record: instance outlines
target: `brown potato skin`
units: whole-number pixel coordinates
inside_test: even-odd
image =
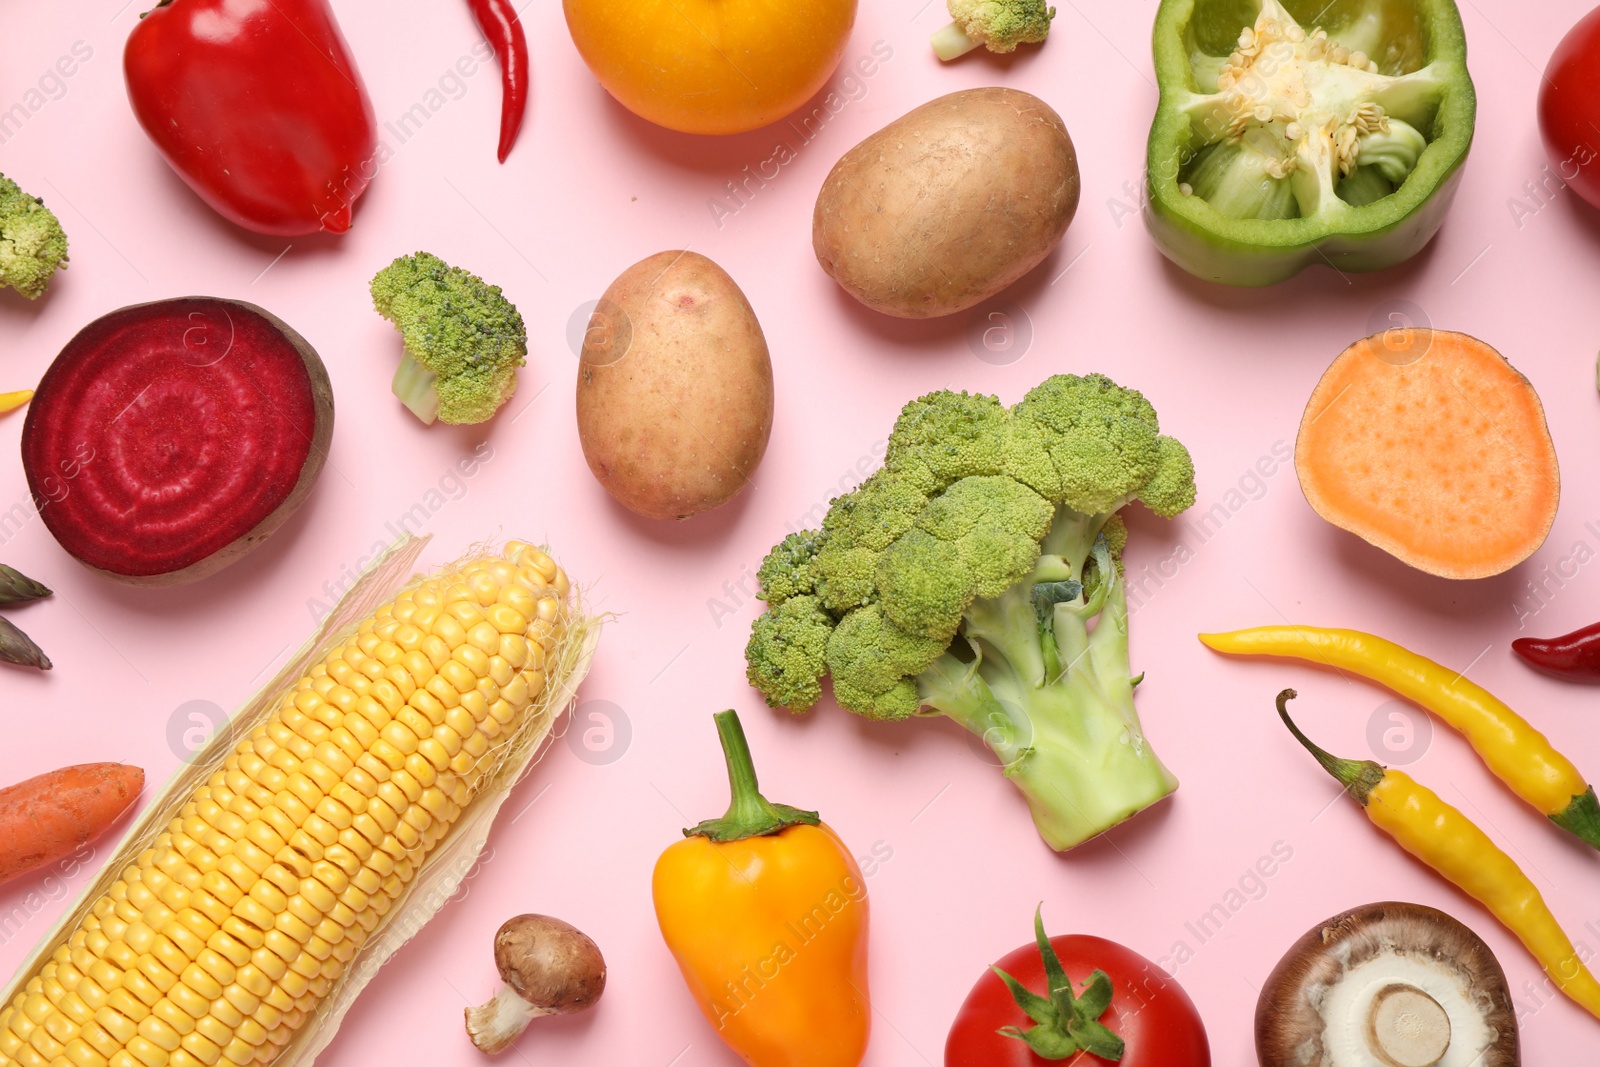
[[[774,396],[770,353],[754,311],[733,279],[710,259],[692,252],[666,250],[629,267],[608,287],[591,320],[581,351],[576,400],[579,435],[587,463],[599,482],[617,501],[638,514],[655,519],[687,518],[725,503],[743,488],[764,455],[772,424]]]
[[[1040,99],[1015,89],[990,87],[951,93],[914,109],[846,152],[825,180],[814,209],[813,246],[820,265],[850,294],[877,311],[903,318],[932,318],[968,309],[1000,292],[1045,259],[1067,230],[1080,199],[1080,180],[1074,147],[1060,116]]]

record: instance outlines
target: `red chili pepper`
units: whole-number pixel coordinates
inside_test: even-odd
[[[1527,663],[1536,668],[1556,676],[1579,681],[1600,682],[1600,622],[1560,637],[1549,639],[1519,638],[1512,643],[1513,650]]]
[[[503,99],[498,151],[499,162],[504,163],[518,136],[527,104],[529,57],[524,32],[512,0],[466,0],[480,31],[484,34],[497,56],[502,76]]]
[[[343,234],[350,226],[353,206],[376,170],[376,124],[371,102],[326,0],[166,0],[144,17],[128,38],[124,62],[129,98],[140,124],[172,167],[206,203],[229,220],[254,232],[290,236],[325,231]]]

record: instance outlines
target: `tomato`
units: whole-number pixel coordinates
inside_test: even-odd
[[[633,113],[667,128],[689,133],[724,134],[753,130],[789,115],[824,86],[840,59],[856,16],[856,0],[562,0],[567,22],[578,51],[606,90]]]
[[[1539,125],[1546,153],[1559,178],[1593,206],[1600,207],[1600,7],[1581,19],[1561,41],[1551,57],[1542,82],[1538,102]]]
[[[1059,958],[1076,994],[1084,989],[1094,971],[1102,971],[1111,979],[1111,1004],[1097,1020],[1126,1043],[1118,1067],[1210,1067],[1211,1060],[1206,1031],[1194,1005],[1182,988],[1156,964],[1112,941],[1089,935],[1062,935],[1047,942]],[[1073,1067],[1099,1067],[1112,1061],[1084,1051],[1056,1061],[1037,1055],[1023,1040],[997,1032],[1003,1027],[1026,1029],[1034,1025],[1001,978],[991,969],[978,981],[964,1001],[946,1041],[944,1067],[1041,1067],[1068,1062]],[[1039,945],[1029,944],[1014,951],[994,964],[1036,994],[1046,993],[1046,965]]]

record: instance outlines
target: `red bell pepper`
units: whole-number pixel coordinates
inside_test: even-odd
[[[257,233],[291,236],[324,231],[343,233],[350,227],[353,205],[372,177],[378,161],[374,110],[327,0],[166,0],[146,15],[128,38],[124,59],[129,98],[139,122],[168,162],[203,200],[228,220]]]

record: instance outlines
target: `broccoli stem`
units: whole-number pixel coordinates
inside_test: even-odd
[[[440,405],[437,389],[437,374],[425,367],[413,357],[409,351],[404,351],[392,381],[392,392],[422,423],[430,425],[436,421]]]
[[[958,722],[984,740],[1001,761],[1006,776],[1022,791],[1040,834],[1058,852],[1086,841],[1172,793],[1179,784],[1147,744],[1134,704],[1134,685],[1128,653],[1128,613],[1124,581],[1109,564],[1088,604],[1081,598],[1054,606],[1052,625],[1041,630],[1029,596],[1032,581],[1020,583],[997,598],[975,600],[968,610],[963,636],[974,653],[970,663],[948,651],[919,677],[919,694],[925,706]],[[1078,576],[1105,518],[1066,514],[1046,540],[1053,556],[1043,557],[1036,574],[1059,574],[1064,563]]]
[[[933,34],[930,39],[935,54],[941,61],[951,61],[980,47],[980,42],[969,37],[957,22],[952,22]]]
[[[1179,784],[1145,741],[1133,702],[1133,687],[1125,672],[1119,684],[1087,686],[1065,680],[1039,688],[1005,685],[1002,698],[978,670],[948,654],[921,676],[921,695],[925,704],[979,736],[1002,763],[1004,775],[1021,790],[1040,834],[1051,848],[1063,852],[1105,831],[1171,794]]]

